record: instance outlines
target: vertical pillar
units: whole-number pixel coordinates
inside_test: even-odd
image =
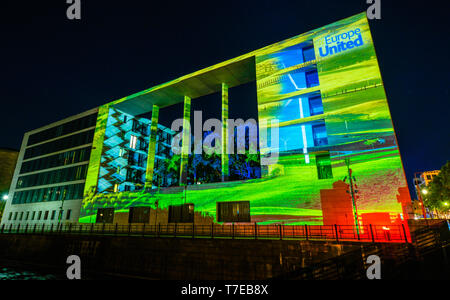
[[[190,149],[190,141],[191,137],[190,130],[190,120],[191,102],[191,98],[185,95],[184,101],[183,124],[182,146],[181,153],[180,177],[180,185],[187,185],[187,179],[188,169],[187,171],[188,164],[188,160]]]
[[[152,113],[151,126],[149,140],[149,144],[147,162],[146,174],[145,189],[147,191],[152,189],[152,184],[153,180],[156,149],[157,131],[158,122],[159,116],[159,106],[153,105]]]
[[[221,159],[222,173],[222,181],[227,181],[229,176],[229,166],[228,145],[228,117],[229,119],[228,110],[228,85],[222,82],[222,155]]]

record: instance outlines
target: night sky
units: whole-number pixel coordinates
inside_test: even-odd
[[[2,116],[0,123],[1,147],[19,149],[25,132],[209,66],[367,10],[366,0],[342,1],[280,1],[153,1],[126,1],[82,0],[82,21],[72,21],[66,18],[66,0],[37,0],[31,1],[1,0],[1,68]],[[410,185],[413,172],[438,169],[450,158],[449,103],[450,69],[450,15],[445,1],[382,1],[382,20],[370,21],[373,37],[406,172]],[[242,118],[254,114],[250,107],[242,111]]]

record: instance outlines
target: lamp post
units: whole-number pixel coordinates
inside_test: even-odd
[[[429,192],[425,189],[422,191],[419,185],[419,179],[417,176],[417,174],[422,174],[416,172],[414,175],[414,182],[416,189],[416,193],[418,197],[419,202],[421,206],[424,219],[425,220],[427,225],[428,225],[425,208],[423,200],[422,193],[425,195]]]
[[[353,210],[356,227],[357,233],[357,234],[361,233],[359,231],[359,225],[357,208],[356,199],[355,193],[357,193],[357,191],[354,187],[354,178],[352,174],[352,170],[350,167],[350,158],[346,158],[345,161],[347,168],[349,178],[350,192],[352,198]]]

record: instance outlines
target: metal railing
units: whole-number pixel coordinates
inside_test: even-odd
[[[149,237],[168,237],[213,238],[250,239],[291,239],[333,241],[390,242],[408,242],[407,233],[403,225],[362,225],[358,227],[350,225],[260,225],[256,224],[216,224],[206,225],[184,224],[153,225],[141,224],[137,225],[97,224],[40,225],[7,225],[3,224],[0,228],[0,234],[47,234],[100,235],[137,235]]]

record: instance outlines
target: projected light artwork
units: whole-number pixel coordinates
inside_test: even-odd
[[[369,27],[366,17],[363,13],[266,47],[124,98],[106,104],[100,108],[87,177],[80,222],[85,223],[190,223],[200,224],[242,222],[256,222],[260,224],[358,225],[375,224],[401,224],[408,216],[407,206],[410,197]],[[194,182],[188,172],[196,157],[189,153],[189,147],[195,147],[193,133],[187,130],[192,113],[191,106],[199,97],[219,92],[221,96],[223,121],[228,119],[228,89],[255,81],[258,108],[259,142],[258,153],[251,160],[260,164],[257,171],[248,172],[256,175],[246,180],[229,181],[231,169],[237,161],[229,153],[201,158],[214,162],[211,172],[218,172],[218,182]],[[159,110],[183,102],[183,131],[159,125]],[[227,153],[235,132],[233,128],[223,122],[217,133],[224,141],[217,148]],[[178,134],[180,154],[174,154],[170,146]],[[243,159],[248,163],[250,154]]]

